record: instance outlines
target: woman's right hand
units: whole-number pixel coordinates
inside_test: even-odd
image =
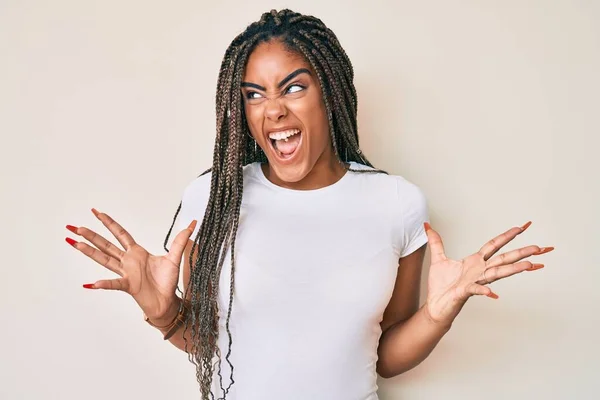
[[[83,286],[90,289],[120,290],[131,295],[141,308],[151,322],[159,326],[166,325],[175,317],[179,304],[176,290],[179,278],[179,268],[184,249],[198,221],[192,221],[190,225],[176,236],[169,252],[161,256],[156,256],[151,254],[138,244],[128,232],[108,215],[92,209],[93,213],[114,236],[122,246],[123,250],[89,228],[67,225],[67,229],[89,241],[93,246],[66,237],[66,241],[79,251],[106,268],[120,276],[120,278],[109,280],[100,280],[92,284],[87,284]]]

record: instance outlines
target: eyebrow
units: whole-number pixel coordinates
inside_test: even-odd
[[[300,68],[291,73],[280,82],[279,81],[278,88],[280,88],[283,86],[288,82],[297,76],[303,73],[305,73],[309,75],[311,75],[310,71],[308,69],[304,68]],[[260,85],[248,82],[242,82],[240,87],[248,87],[255,88],[262,91],[266,91],[266,88]]]

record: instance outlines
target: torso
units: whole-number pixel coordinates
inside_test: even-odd
[[[230,360],[234,367],[234,383],[226,398],[248,400],[283,399],[290,400],[377,399],[376,367],[378,342],[381,334],[380,322],[393,290],[403,238],[398,232],[398,177],[381,174],[364,174],[349,172],[333,185],[310,191],[296,191],[279,187],[267,180],[259,164],[255,163],[244,168],[244,192],[235,249],[235,287],[230,326],[232,345]],[[229,384],[230,368],[225,359],[228,349],[228,335],[225,328],[230,296],[231,258],[229,248],[221,274],[219,286],[220,335],[218,342],[222,357],[221,372],[225,389]],[[219,375],[215,374],[213,384],[215,396],[221,395]],[[367,168],[353,162],[352,168]]]

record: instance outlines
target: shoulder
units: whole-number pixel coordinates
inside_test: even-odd
[[[414,202],[420,202],[425,200],[424,194],[420,187],[408,179],[401,175],[397,175],[388,173],[377,173],[377,169],[361,164],[354,162],[350,162],[350,169],[362,182],[369,185],[371,190],[375,190],[381,194],[378,190],[384,190],[386,194],[390,194],[395,203],[404,201],[409,203]]]
[[[369,172],[365,173],[356,172],[358,187],[361,193],[368,197],[370,202],[376,204],[377,212],[388,217],[386,219],[391,225],[394,246],[400,258],[410,254],[426,242],[427,238],[423,228],[423,223],[428,221],[428,204],[423,190],[415,183],[401,175]],[[366,171],[375,169],[360,164],[352,163],[350,169],[355,170]]]
[[[184,188],[183,195],[183,201],[196,201],[203,199],[207,201],[210,192],[212,181],[212,171],[208,169],[207,171],[196,177]],[[248,180],[256,177],[257,168],[260,168],[259,163],[252,163],[243,167],[243,178],[244,184],[247,184]]]
[[[394,175],[393,177],[395,181],[396,185],[398,200],[401,202],[411,204],[421,204],[426,202],[426,199],[423,190],[416,184],[402,176]]]
[[[190,182],[188,184],[184,189],[182,199],[183,202],[195,202],[198,200],[206,198],[210,192],[210,190],[212,175],[211,171],[207,171],[207,172],[198,176]]]

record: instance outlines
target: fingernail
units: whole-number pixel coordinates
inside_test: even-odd
[[[96,217],[99,215],[99,211],[94,208],[91,209],[91,210]]]
[[[521,231],[521,233],[525,231],[532,223],[532,221],[528,221],[527,223],[520,227]]]
[[[71,238],[67,237],[65,239],[67,243],[68,243],[72,246],[74,247],[77,242],[78,244],[78,242]]]
[[[498,299],[499,297],[498,295],[493,292],[491,292],[486,296],[491,298],[494,299]]]
[[[532,267],[526,269],[526,271],[533,271],[544,268],[544,264],[533,264]]]
[[[532,254],[535,255],[539,255],[547,253],[555,249],[553,248],[555,247],[543,247],[537,252]]]
[[[77,234],[77,227],[70,225],[66,225],[66,229],[67,229],[72,232],[76,234]]]
[[[424,227],[426,231],[431,229],[431,225],[427,222],[425,222],[424,225]]]
[[[192,232],[195,228],[197,223],[197,220],[191,220],[193,221],[189,224],[188,229],[192,230]]]
[[[83,284],[83,288],[90,289],[94,289],[94,284]]]

